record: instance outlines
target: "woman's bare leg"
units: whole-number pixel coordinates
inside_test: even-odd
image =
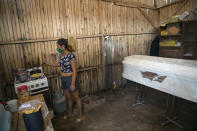
[[[83,118],[82,117],[82,105],[81,100],[79,96],[79,92],[78,91],[74,91],[76,92],[72,93],[73,96],[75,101],[76,101],[77,104],[79,109],[79,119]]]
[[[68,117],[71,117],[72,115],[72,99],[70,93],[66,90],[64,90],[64,92],[66,96],[67,103],[68,107]]]

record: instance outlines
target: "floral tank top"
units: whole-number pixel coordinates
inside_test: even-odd
[[[59,64],[61,68],[61,72],[66,73],[73,72],[71,65],[71,61],[75,59],[76,58],[75,55],[71,52],[69,53],[65,56],[62,56],[62,53],[60,56]]]

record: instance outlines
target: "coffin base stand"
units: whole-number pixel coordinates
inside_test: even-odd
[[[146,91],[145,86],[137,83],[135,83],[136,91],[135,100],[133,106],[133,107],[140,106],[144,106],[145,104],[145,100],[147,92],[147,89]]]
[[[160,125],[164,126],[171,123],[182,129],[183,128],[182,125],[177,122],[176,123],[177,117],[176,116],[172,118],[170,117],[168,117],[164,115],[161,116],[166,119],[166,121]]]
[[[177,122],[176,121],[178,118],[178,113],[180,108],[179,105],[180,105],[179,101],[180,99],[173,95],[168,94],[166,106],[167,106],[167,112],[166,114],[168,115],[163,115],[161,116],[167,120],[160,125],[165,126],[171,123],[175,125],[180,128],[183,128],[183,126]]]
[[[179,112],[178,114],[180,108],[179,105],[180,105],[179,100],[181,100],[177,97],[173,95],[168,94],[167,99],[166,105],[167,109],[165,110],[167,111],[165,115],[162,115],[163,118],[167,120],[160,125],[165,126],[171,123],[180,128],[183,128],[183,126],[177,122],[176,121],[178,120],[178,116]],[[140,106],[145,106],[145,101],[148,91],[148,87],[147,89],[144,85],[137,83],[135,83],[135,85],[136,91],[134,104],[131,106],[135,107]]]

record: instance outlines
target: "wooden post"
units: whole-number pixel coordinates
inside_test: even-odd
[[[148,16],[144,13],[142,9],[138,8],[137,8],[146,19],[157,32],[158,32],[158,27],[157,29],[151,20],[150,20]]]

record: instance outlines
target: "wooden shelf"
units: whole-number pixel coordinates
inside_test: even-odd
[[[193,40],[184,40],[184,42],[196,43],[197,41]]]
[[[184,56],[183,58],[185,59],[192,60],[193,58],[193,56]]]
[[[181,37],[183,35],[179,34],[177,35],[172,35],[160,36],[164,38],[167,37]]]
[[[187,31],[189,32],[185,31],[184,34],[191,33],[195,33],[195,31]]]
[[[176,40],[181,42],[181,46],[177,47],[173,46],[160,46],[159,49],[159,55],[164,57],[175,58],[179,58],[188,59],[197,60],[197,25],[197,20],[194,21],[180,22],[179,22],[175,24],[180,24],[180,28],[181,32],[180,31],[178,35],[174,35],[160,36],[160,42],[164,40]],[[193,56],[184,56],[184,52],[188,50],[191,51],[192,49],[193,53]],[[171,26],[178,26],[176,25],[170,25],[176,23],[170,23],[172,24],[168,24],[164,27]],[[160,27],[160,28],[161,30],[166,28]]]
[[[196,46],[196,44],[194,43],[189,42],[191,43],[184,43],[184,46]]]
[[[160,46],[160,48],[165,49],[181,49],[181,47],[171,46]]]
[[[176,21],[178,22],[169,23],[165,24],[167,25],[180,24],[183,22],[181,21]]]
[[[186,23],[186,24],[190,23],[195,22],[197,21],[197,19],[193,19],[195,20],[183,21],[180,22],[182,23]]]

